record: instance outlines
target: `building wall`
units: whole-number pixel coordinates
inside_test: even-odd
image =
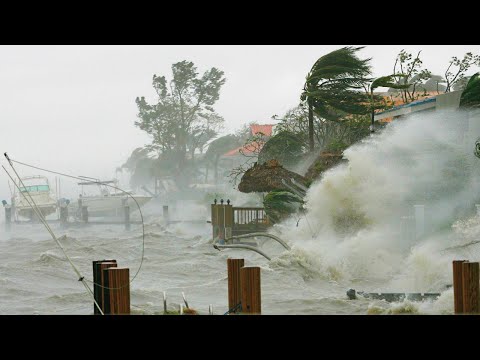
[[[437,96],[436,97],[436,109],[454,109],[459,107],[460,99],[462,92],[463,91],[455,91],[444,94],[441,94]]]

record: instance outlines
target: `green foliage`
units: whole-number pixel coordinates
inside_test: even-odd
[[[233,148],[241,145],[237,136],[230,134],[229,135],[223,136],[214,140],[210,143],[208,148],[205,154],[205,157],[210,160],[208,161],[215,162],[215,156],[220,156],[227,152]]]
[[[389,87],[395,89],[404,89],[409,88],[411,84],[401,84],[397,83],[396,77],[404,77],[407,75],[401,74],[398,74],[394,75],[390,75],[377,78],[371,83],[370,87],[371,91],[379,87]]]
[[[135,149],[127,160],[121,167],[130,171],[134,171],[136,167],[138,162],[149,157],[149,151],[148,149],[139,147]]]
[[[424,82],[430,79],[432,75],[430,71],[422,68],[423,63],[420,57],[421,51],[419,51],[416,57],[402,49],[397,56],[394,67],[394,76],[400,78],[395,82],[399,86],[409,84],[409,87],[403,88],[390,87],[389,91],[395,92],[399,89],[404,103],[408,103],[416,100],[422,95],[418,93],[419,87],[420,89],[424,86]]]
[[[475,73],[470,79],[461,95],[460,104],[460,108],[480,108],[480,73]]]
[[[212,67],[201,76],[192,62],[182,61],[172,65],[172,78],[169,82],[164,76],[154,75],[152,84],[158,97],[157,103],[149,104],[144,97],[136,98],[139,120],[134,124],[152,137],[152,143],[146,148],[175,161],[178,175],[186,168],[186,154],[189,149],[193,157],[196,148],[202,150],[209,140],[214,137],[224,121],[222,117],[215,113],[213,106],[219,98],[220,89],[225,82],[224,72]]]
[[[340,140],[332,140],[325,148],[326,151],[331,152],[338,152],[336,153],[342,152],[349,146],[344,142]]]
[[[285,219],[289,216],[297,212],[300,208],[303,203],[303,199],[292,193],[288,191],[282,190],[275,190],[270,192],[265,196],[264,201],[264,207],[267,215],[268,215],[272,222],[277,223]]]
[[[308,145],[308,109],[306,103],[302,103],[297,106],[293,108],[288,110],[282,117],[276,128],[277,133],[284,132],[289,132],[295,134],[296,138],[302,142],[302,146],[307,147]],[[318,118],[315,118],[314,121],[315,127],[318,127],[320,122]],[[276,115],[271,118],[276,119]],[[316,131],[315,135],[318,135],[318,131]]]
[[[449,65],[445,73],[445,77],[447,84],[445,92],[449,92],[453,86],[459,82],[462,83],[465,77],[466,72],[473,66],[480,66],[480,55],[474,55],[470,52],[465,54],[463,59],[460,59],[454,56],[450,61]],[[452,68],[456,68],[457,69],[452,72]]]
[[[329,143],[333,141],[341,141],[349,145],[368,135],[369,133],[370,115],[350,115],[340,122],[336,122],[330,121],[314,116],[314,140],[317,147],[324,148]],[[293,133],[301,142],[304,148],[308,148],[308,111],[306,103],[300,105],[287,111],[276,128],[279,133],[285,131]]]
[[[232,149],[236,147],[240,146],[240,139],[235,135],[230,134],[216,139],[211,142],[205,154],[205,158],[209,163],[213,165],[215,182],[216,184],[218,181],[218,165],[220,157],[227,152]]]
[[[258,158],[258,163],[263,163],[269,160],[274,159],[278,160],[283,165],[286,167],[292,166],[298,162],[304,153],[304,145],[301,139],[294,133],[287,131],[281,131],[267,141],[260,151]]]
[[[324,119],[334,121],[339,121],[348,114],[364,114],[368,113],[369,109],[366,95],[358,90],[362,88],[368,80],[366,77],[370,74],[370,59],[361,60],[355,54],[363,47],[344,47],[323,56],[316,61],[311,70],[307,76],[301,100],[307,102],[318,116]]]

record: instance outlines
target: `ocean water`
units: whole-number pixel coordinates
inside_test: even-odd
[[[273,241],[260,241],[262,249],[272,257],[271,262],[254,252],[235,249],[217,251],[212,246],[211,225],[206,223],[189,223],[165,224],[161,216],[161,206],[145,208],[145,234],[143,266],[131,285],[132,314],[161,314],[163,310],[163,292],[167,293],[169,309],[178,309],[184,291],[191,308],[208,315],[209,304],[213,305],[215,315],[228,311],[226,261],[228,257],[244,258],[247,266],[261,266],[262,314],[453,314],[453,302],[451,261],[457,259],[480,260],[480,249],[476,244],[480,234],[480,218],[476,213],[475,203],[479,203],[479,175],[480,159],[475,158],[456,113],[434,114],[410,117],[408,121],[398,121],[381,134],[377,134],[350,148],[344,153],[349,163],[328,171],[310,187],[306,199],[306,215],[297,215],[273,227],[271,232],[288,242],[293,250],[287,251]],[[40,224],[13,225],[11,233],[0,231],[0,314],[93,314],[92,301],[54,241]],[[54,223],[53,228],[57,236],[66,235],[62,243],[69,255],[87,279],[92,279],[92,260],[116,259],[120,266],[130,268],[131,278],[137,272],[142,255],[142,233],[140,225],[133,225],[129,232],[120,225],[77,226],[64,230]],[[395,303],[366,299],[348,300],[346,292],[349,288],[369,292],[440,292],[438,300],[420,302],[404,301]],[[172,220],[189,218],[202,221],[210,218],[205,204],[179,202],[170,213]],[[413,205],[425,205],[425,233],[417,238],[405,235],[408,224],[401,219],[413,214]]]

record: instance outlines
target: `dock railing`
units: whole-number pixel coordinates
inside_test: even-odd
[[[258,207],[233,207],[228,199],[226,204],[221,199],[218,205],[216,198],[211,206],[211,219],[213,235],[213,239],[223,239],[245,234],[259,232],[265,232],[272,224],[264,208]]]

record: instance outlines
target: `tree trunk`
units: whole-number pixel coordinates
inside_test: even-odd
[[[217,155],[215,156],[214,169],[214,181],[216,185],[218,182],[218,165],[219,155]]]
[[[311,104],[310,102],[308,103],[309,109],[309,151],[312,152],[314,151],[314,128],[313,109]]]

